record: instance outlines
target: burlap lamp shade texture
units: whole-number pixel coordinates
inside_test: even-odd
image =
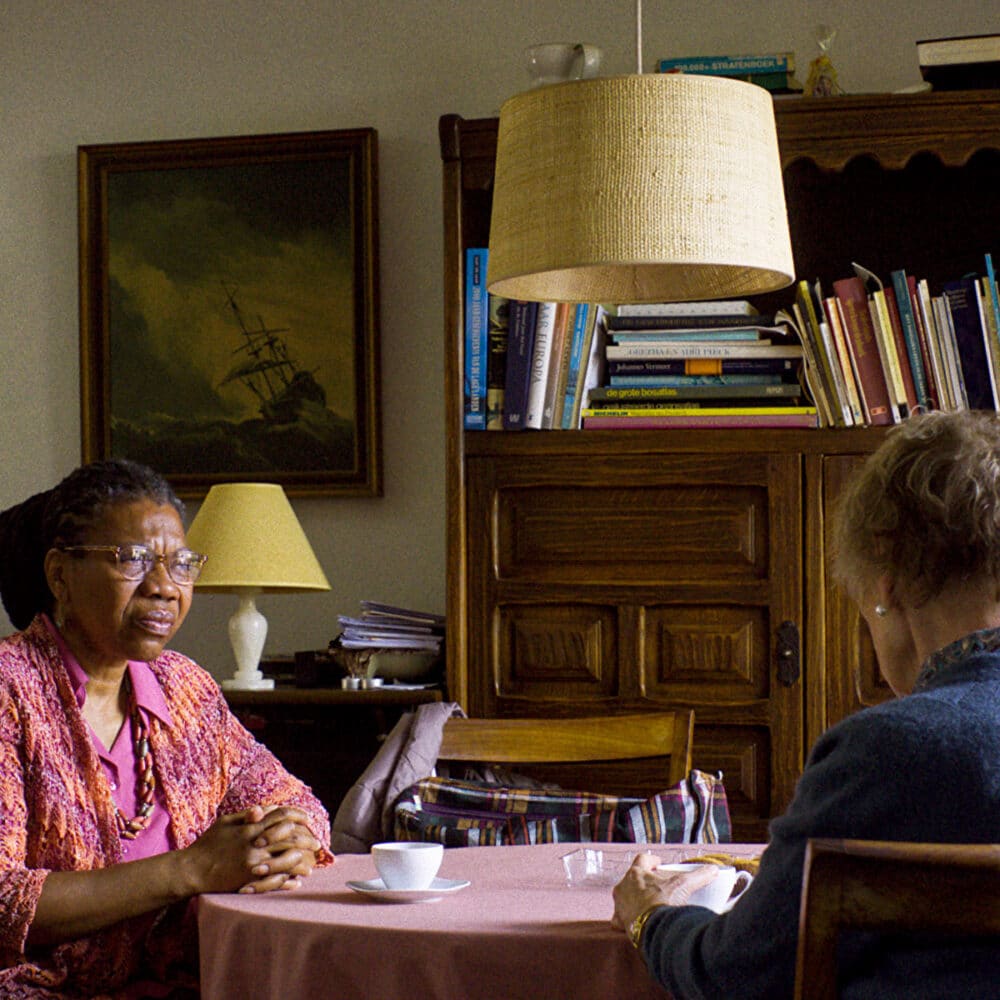
[[[759,86],[724,78],[675,74],[638,74],[559,83],[518,94],[503,103],[500,114],[489,248],[487,287],[495,295],[526,300],[613,303],[699,300],[758,294],[783,288],[793,281],[794,271],[771,94]]]

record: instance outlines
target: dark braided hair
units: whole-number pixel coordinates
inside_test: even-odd
[[[24,629],[38,613],[52,611],[53,598],[44,573],[45,554],[54,546],[79,544],[88,529],[100,521],[109,506],[149,499],[158,505],[174,507],[183,522],[186,509],[165,478],[145,465],[123,459],[111,459],[88,464],[77,469],[50,490],[36,494],[23,502],[0,513],[0,598],[13,626]]]

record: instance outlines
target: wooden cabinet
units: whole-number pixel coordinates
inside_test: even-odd
[[[487,244],[497,120],[443,116],[440,126],[444,179],[448,549],[448,692],[473,715],[572,714],[659,707],[694,707],[696,714],[695,765],[725,772],[737,840],[764,840],[767,819],[786,807],[809,746],[824,728],[861,706],[887,697],[863,621],[828,577],[830,507],[850,470],[884,438],[882,429],[821,430],[464,432],[462,428],[462,265],[465,247]],[[830,284],[858,260],[879,273],[901,266],[936,283],[977,267],[1000,229],[1000,94],[984,93],[778,101],[776,111],[797,274]],[[760,301],[763,308],[788,302],[788,291]]]

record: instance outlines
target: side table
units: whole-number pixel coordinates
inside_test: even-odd
[[[377,752],[382,741],[403,713],[421,704],[443,700],[440,688],[399,689],[389,686],[378,689],[350,691],[335,688],[299,688],[279,685],[272,690],[225,690],[225,696],[233,712],[254,736],[271,750],[288,770],[310,786],[333,818],[345,793],[354,783]]]

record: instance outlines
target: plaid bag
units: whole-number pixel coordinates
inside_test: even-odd
[[[564,842],[714,843],[731,840],[729,809],[721,777],[694,769],[680,784],[646,799],[549,788],[527,788],[438,777],[426,777],[405,790],[395,803],[395,837],[399,840],[436,841],[449,847]]]

